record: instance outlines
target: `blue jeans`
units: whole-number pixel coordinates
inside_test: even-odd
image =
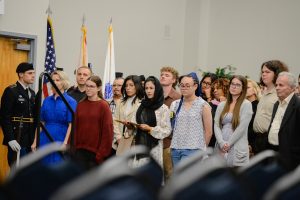
[[[173,149],[172,147],[171,152],[172,159],[173,165],[174,166],[175,166],[182,160],[190,156],[190,155],[199,151],[199,149]]]
[[[8,145],[8,151],[7,155],[8,163],[10,167],[13,165],[16,160],[14,160],[16,157],[17,152],[13,151]],[[24,156],[31,152],[31,148],[22,147],[20,151],[20,159],[23,155]]]

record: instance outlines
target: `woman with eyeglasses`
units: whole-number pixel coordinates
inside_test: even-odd
[[[250,102],[246,99],[245,99],[247,91],[247,80],[245,77],[238,75],[234,75],[230,80],[229,92],[227,96],[227,100],[220,103],[217,108],[214,121],[214,132],[217,140],[217,144],[216,146],[224,157],[228,166],[232,167],[243,166],[249,162],[248,134],[248,127],[251,119],[252,113],[252,106]]]
[[[52,139],[51,140],[48,136],[43,129],[40,134],[40,147],[49,144],[53,138],[54,141],[61,142],[63,145],[67,145],[69,140],[71,130],[72,122],[72,114],[63,101],[56,90],[52,86],[53,95],[46,97],[41,108],[41,121],[47,129]],[[73,98],[68,95],[66,91],[69,86],[69,80],[66,74],[62,71],[58,70],[59,71],[54,71],[51,75],[52,80],[53,80],[57,87],[69,104],[75,113],[77,102]],[[43,162],[48,164],[55,163],[62,161],[63,159],[61,155],[57,153],[48,156],[43,159]]]
[[[117,156],[122,154],[129,149],[133,141],[134,137],[132,129],[134,129],[130,123],[137,110],[140,105],[141,101],[144,96],[144,93],[139,76],[135,75],[130,75],[125,78],[121,91],[122,91],[123,99],[119,105],[116,108],[114,115],[114,122],[113,120],[114,128],[114,142],[117,146],[116,152]]]
[[[86,96],[83,100],[78,103],[77,109],[75,115],[74,143],[75,149],[75,158],[85,169],[90,169],[100,164],[110,155],[111,151],[111,147],[113,135],[113,129],[112,116],[108,102],[103,99],[102,92],[102,80],[97,76],[93,75],[87,79],[85,87],[86,89]]]
[[[211,102],[214,98],[214,96],[212,90],[212,85],[218,78],[216,74],[212,73],[206,73],[200,82],[201,90],[201,95],[200,95],[204,100],[208,102],[211,107],[212,118],[214,118],[217,105],[215,105]],[[214,135],[213,133],[210,142],[208,146],[212,147],[216,146],[215,145],[216,140]],[[213,130],[213,124],[212,126],[212,132]]]
[[[210,102],[211,102],[212,98],[211,91],[212,91],[212,87],[211,87],[213,82],[218,79],[217,75],[213,73],[206,73],[203,77],[201,81],[200,80],[201,91],[201,95],[200,95],[205,101]]]
[[[170,110],[175,116],[175,124],[173,128],[173,135],[171,145],[171,150],[173,165],[176,165],[183,159],[198,151],[205,151],[210,141],[212,134],[212,118],[211,109],[208,103],[200,97],[199,86],[199,81],[195,73],[190,73],[192,74],[181,76],[179,79],[179,87],[183,98],[175,101],[171,105]]]

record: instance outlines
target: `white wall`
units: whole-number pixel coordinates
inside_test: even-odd
[[[159,75],[159,70],[161,66],[168,65],[176,66],[179,71],[182,71],[184,23],[185,9],[185,0],[130,0],[126,1],[118,0],[88,0],[84,1],[78,0],[51,0],[52,18],[53,24],[57,58],[57,66],[63,67],[73,81],[74,79],[73,72],[78,63],[79,59],[81,28],[83,13],[86,17],[86,25],[88,29],[88,46],[89,60],[93,65],[93,69],[96,74],[102,76],[104,69],[104,64],[108,35],[107,30],[111,16],[113,20],[114,35],[115,43],[116,71],[122,71],[127,75],[132,74]],[[33,1],[6,0],[5,15],[0,16],[0,30],[11,32],[15,32],[38,35],[38,44],[37,67],[38,73],[43,70],[45,50],[45,45],[46,23],[47,16],[45,12],[48,6],[48,1],[45,0]]]
[[[33,0],[20,1],[16,0],[5,0],[5,14],[0,16],[0,30],[2,31],[18,33],[33,35],[37,35],[37,50],[36,61],[37,65],[36,67],[39,73],[43,69],[43,65],[45,57],[45,49],[46,27],[46,16],[45,12],[48,5],[48,1],[44,0],[39,1]],[[0,53],[2,53],[1,50],[0,48]]]
[[[80,30],[83,13],[86,17],[86,25],[88,29],[88,46],[90,62],[93,64],[93,70],[98,74],[102,75],[104,71],[104,64],[108,35],[107,30],[111,16],[113,20],[116,63],[116,70],[125,72],[125,75],[133,74],[158,75],[160,67],[164,65],[172,65],[177,67],[181,72],[182,60],[182,48],[183,42],[185,1],[179,0],[131,0],[127,1],[115,0],[90,0],[86,1],[74,0],[52,0],[53,17],[56,33],[55,37],[57,50],[58,64],[66,68],[73,68],[77,66],[79,54]],[[170,38],[164,38],[165,25],[170,28]],[[65,7],[69,7],[67,13]]]
[[[300,33],[300,27],[297,21],[300,17],[300,1],[296,0],[191,0],[118,0],[51,0],[52,16],[55,38],[57,58],[57,65],[63,67],[74,81],[73,71],[78,62],[79,57],[82,16],[86,14],[86,25],[88,29],[88,47],[90,61],[96,74],[102,76],[107,45],[107,29],[110,17],[113,17],[113,21],[115,44],[116,66],[117,71],[123,71],[127,75],[132,74],[159,75],[160,66],[167,65],[175,66],[182,74],[199,69],[214,71],[216,67],[223,66],[230,64],[238,68],[237,73],[248,75],[254,79],[258,80],[260,64],[268,59],[279,59],[287,63],[293,73],[298,74],[300,62],[298,58],[300,43],[299,37]],[[37,72],[39,73],[43,70],[45,50],[46,20],[47,16],[45,12],[48,6],[48,0],[28,0],[24,1],[16,0],[5,0],[5,14],[0,16],[0,30],[4,31],[38,35],[37,58]]]
[[[210,8],[210,0],[188,0],[186,4],[185,26],[184,45],[184,56],[183,60],[184,72],[187,73],[193,71],[198,71],[200,76],[201,74],[199,70],[200,69],[204,71],[209,71],[207,65],[208,49],[209,45],[208,40],[209,36]]]
[[[299,54],[300,50],[300,28],[299,24],[300,12],[300,1],[294,0],[253,0],[249,1],[245,0],[212,0],[210,6],[209,33],[207,65],[210,69],[219,66],[224,66],[228,64],[238,67],[237,73],[245,75],[249,75],[252,79],[259,80],[259,75],[260,67],[263,62],[272,59],[279,59],[285,62],[289,67],[290,71],[298,75],[300,72],[299,68],[300,64]]]

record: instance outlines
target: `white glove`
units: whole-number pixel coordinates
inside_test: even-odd
[[[13,151],[17,151],[16,152],[21,150],[21,146],[19,144],[16,140],[12,140],[8,142],[9,145]]]

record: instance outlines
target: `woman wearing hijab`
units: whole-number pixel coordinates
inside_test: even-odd
[[[146,94],[139,107],[133,120],[135,122],[139,125],[136,126],[135,143],[137,145],[145,145],[150,149],[150,153],[153,158],[158,162],[161,167],[163,167],[163,139],[169,136],[171,131],[170,119],[169,116],[170,116],[168,107],[164,103],[164,99],[163,90],[158,79],[154,76],[150,76],[145,80],[144,89]],[[134,161],[134,166],[142,166],[149,159],[141,157],[137,157]]]

